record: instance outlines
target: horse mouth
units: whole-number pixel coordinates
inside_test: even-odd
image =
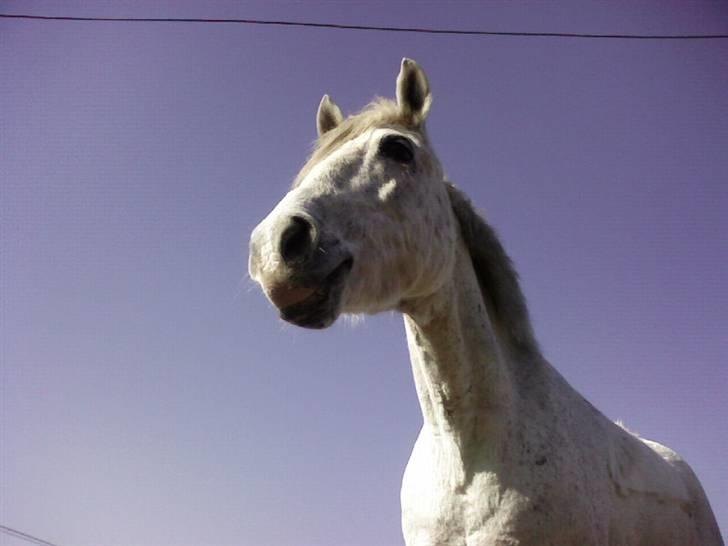
[[[322,329],[331,326],[338,316],[340,299],[346,280],[353,266],[353,260],[350,256],[342,262],[329,273],[324,278],[316,287],[311,295],[307,297],[302,301],[287,306],[280,309],[280,317],[284,320],[301,327],[313,329]]]

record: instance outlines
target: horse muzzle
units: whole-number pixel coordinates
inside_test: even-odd
[[[300,212],[280,218],[268,218],[256,228],[251,236],[249,266],[250,276],[260,284],[267,297],[278,309],[282,319],[302,327],[319,329],[330,326],[340,314],[342,295],[354,262],[351,253],[346,250],[337,238],[322,233],[317,222],[309,215]]]

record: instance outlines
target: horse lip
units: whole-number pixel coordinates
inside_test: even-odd
[[[312,294],[302,301],[280,308],[280,318],[298,326],[314,329],[321,329],[330,326],[337,317],[340,297],[347,277],[353,266],[353,259],[349,256],[342,261],[319,282]]]
[[[308,286],[290,286],[286,281],[272,286],[267,292],[268,297],[275,306],[279,308],[284,308],[304,301],[312,295],[316,289]]]

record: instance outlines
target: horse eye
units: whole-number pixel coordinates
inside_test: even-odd
[[[414,159],[414,154],[411,142],[407,138],[397,135],[393,135],[383,139],[380,144],[380,152],[386,157],[401,163],[409,163]]]

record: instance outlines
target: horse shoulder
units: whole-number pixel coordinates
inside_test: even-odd
[[[625,430],[626,437],[616,444],[610,455],[610,474],[615,482],[618,495],[623,502],[623,509],[639,514],[650,521],[656,533],[667,532],[672,542],[666,536],[661,543],[702,546],[723,544],[712,510],[700,482],[686,461],[673,450],[657,442],[641,438]],[[640,510],[635,510],[635,505],[639,505]],[[641,524],[642,529],[648,526]]]
[[[648,495],[662,502],[689,503],[690,497],[684,478],[684,472],[681,466],[684,462],[674,451],[658,443],[640,438],[627,431],[618,431],[614,436],[614,441],[610,444],[609,459],[609,472],[619,495],[625,497],[633,494]]]

